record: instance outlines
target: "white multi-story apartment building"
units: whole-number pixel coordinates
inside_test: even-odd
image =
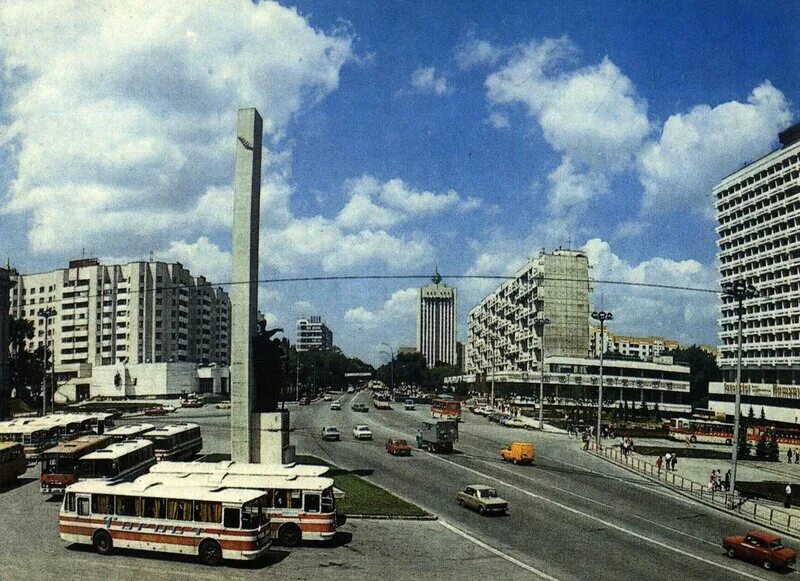
[[[501,372],[524,372],[539,369],[541,358],[541,327],[533,322],[538,318],[550,319],[545,329],[545,357],[562,356],[585,357],[589,355],[589,267],[587,255],[569,250],[557,250],[549,254],[543,252],[538,258],[530,260],[510,279],[470,311],[468,318],[468,334],[466,350],[466,374]]]
[[[420,297],[417,315],[417,349],[425,358],[427,367],[432,368],[438,363],[444,363],[450,365],[457,365],[457,294],[456,289],[441,282],[441,277],[437,271],[432,279],[433,283],[420,288]]]
[[[800,123],[779,134],[781,147],[724,178],[713,190],[718,222],[719,264],[721,283],[743,281],[758,288],[759,297],[744,301],[742,329],[743,338],[742,371],[744,414],[751,405],[759,416],[762,407],[767,419],[796,423],[800,420]],[[709,388],[711,409],[733,414],[738,325],[737,306],[733,297],[723,296],[720,309],[718,362],[723,372],[723,382],[712,382]]]
[[[658,357],[669,351],[679,348],[679,342],[661,337],[637,337],[614,334],[605,325],[603,333],[604,353],[613,353],[626,356],[636,357],[642,360],[651,360]],[[592,325],[590,329],[591,343],[591,357],[599,357],[601,340],[599,326]]]
[[[12,283],[9,270],[0,268],[0,419],[4,419],[8,413],[7,405],[10,395],[9,376],[10,372],[9,367],[9,351],[7,347],[9,343],[9,332],[10,290]]]
[[[187,363],[228,366],[230,357],[230,300],[222,288],[215,288],[201,276],[194,277],[180,263],[136,262],[120,265],[104,265],[94,258],[70,261],[68,268],[43,273],[22,275],[15,272],[12,277],[16,284],[11,293],[11,315],[26,319],[34,324],[34,334],[29,346],[35,348],[47,341],[48,351],[53,353],[54,370],[61,380],[92,377],[92,368],[121,365],[127,366],[164,363]],[[39,312],[50,307],[57,313],[46,322]]]
[[[333,347],[333,332],[325,325],[320,316],[311,316],[313,317],[298,319],[296,322],[296,350],[301,352],[316,349],[329,349]]]

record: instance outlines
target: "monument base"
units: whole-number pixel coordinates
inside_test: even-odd
[[[289,429],[290,423],[288,410],[281,410],[276,412],[266,413],[251,413],[251,463],[266,464],[281,464],[293,461],[294,455],[294,447],[289,445]],[[287,459],[290,455],[292,460]]]

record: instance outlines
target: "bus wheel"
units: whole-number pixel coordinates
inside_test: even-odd
[[[95,532],[93,536],[93,545],[97,553],[104,555],[108,554],[112,551],[113,545],[111,535],[104,529],[100,529]]]
[[[202,542],[199,548],[199,556],[202,563],[209,566],[216,566],[220,564],[222,560],[222,553],[220,545],[217,541],[208,539]]]
[[[697,437],[694,435],[693,434],[690,438],[690,442],[692,443],[696,443],[697,441]]]
[[[299,545],[302,537],[300,528],[295,523],[288,523],[281,526],[278,535],[278,539],[281,545],[292,547]]]
[[[732,439],[728,438],[727,438],[725,442],[727,446],[732,444]]]

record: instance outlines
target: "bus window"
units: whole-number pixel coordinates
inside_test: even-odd
[[[137,502],[138,498],[134,497],[120,496],[116,496],[116,514],[120,516],[137,516]]]
[[[89,516],[89,498],[85,497],[79,497],[77,500],[77,511],[78,515],[83,516]]]
[[[98,494],[94,494],[92,497],[92,513],[96,514],[113,515],[114,498],[112,495]]]
[[[274,494],[274,507],[281,509],[287,507],[287,499],[288,491],[282,490],[276,490]]]
[[[174,520],[192,520],[192,502],[189,500],[175,500],[169,499],[167,502],[167,518]]]
[[[322,492],[322,512],[327,513],[332,513],[335,508],[335,504],[334,497],[332,489],[328,488]]]
[[[148,518],[166,518],[166,504],[164,500],[160,498],[143,498],[142,516]]]
[[[274,502],[274,491],[272,490],[266,490],[265,495],[265,506],[268,507],[272,507]]]
[[[240,528],[240,510],[232,508],[224,508],[224,518],[223,525],[225,528],[229,528],[236,529]]]
[[[221,516],[222,508],[220,503],[216,502],[194,501],[194,520],[201,522],[219,523],[221,520]]]
[[[308,513],[320,513],[320,494],[305,494],[305,506],[304,510]]]
[[[299,490],[293,490],[289,492],[289,504],[288,508],[295,509],[302,509],[302,492]]]
[[[75,512],[75,493],[69,493],[65,495],[64,506],[66,511],[71,512]]]

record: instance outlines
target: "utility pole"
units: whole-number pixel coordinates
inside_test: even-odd
[[[48,375],[50,372],[50,380],[52,395],[51,411],[54,411],[54,385],[52,373],[52,369],[48,362],[49,321],[51,317],[55,316],[58,312],[52,307],[38,310],[38,316],[44,319],[44,362],[45,368],[42,383],[42,415],[47,415],[47,402],[48,398],[47,383]]]
[[[734,430],[732,446],[732,463],[730,487],[731,497],[731,503],[733,503],[737,471],[740,426],[741,408],[741,378],[742,356],[742,330],[743,300],[758,297],[758,289],[742,280],[722,284],[723,295],[731,297],[737,302],[738,324],[737,358],[734,421]]]
[[[491,388],[490,405],[493,410],[495,405],[495,342],[493,337],[491,341],[492,353],[491,365],[492,373]]]
[[[539,317],[534,320],[534,325],[537,325],[541,327],[540,340],[540,374],[539,397],[539,429],[543,430],[543,415],[544,393],[544,382],[545,346],[545,327],[551,322],[549,318],[543,317]]]
[[[601,430],[603,399],[603,360],[605,348],[604,343],[604,325],[605,321],[613,319],[613,313],[604,311],[595,311],[591,313],[591,318],[600,321],[600,351],[599,374],[599,382],[598,405],[597,422],[596,441],[599,449],[601,446]]]

